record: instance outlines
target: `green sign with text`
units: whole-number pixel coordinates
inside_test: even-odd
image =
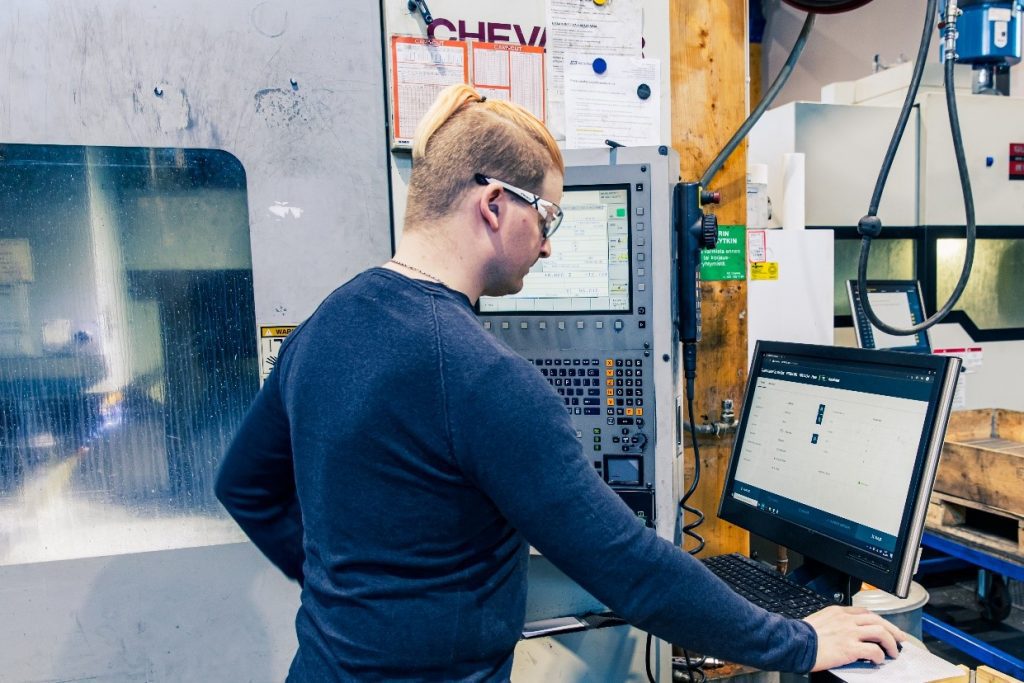
[[[702,281],[746,280],[746,232],[744,226],[719,226],[719,235],[717,245],[715,249],[701,251],[701,260],[700,273]]]

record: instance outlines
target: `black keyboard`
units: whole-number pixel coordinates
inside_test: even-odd
[[[828,606],[832,603],[822,596],[808,588],[792,581],[765,564],[737,554],[728,554],[703,559],[705,566],[726,583],[736,592],[755,604],[769,611],[793,618],[803,618]]]

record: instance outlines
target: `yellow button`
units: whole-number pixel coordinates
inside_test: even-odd
[[[609,396],[613,396],[614,390],[610,388],[608,389],[606,389],[606,395]]]
[[[641,408],[636,408],[635,411],[635,415],[639,417],[639,416],[643,416],[643,409]]]
[[[614,406],[614,399],[610,398],[608,399],[607,400],[607,405],[610,406]]]
[[[626,408],[624,413],[628,416],[633,416],[634,414],[634,409],[632,408]]]
[[[614,375],[614,370],[606,370],[606,376],[609,377],[613,377]]]
[[[606,359],[605,362],[606,367],[614,367],[614,360],[612,359]]]
[[[603,6],[606,2],[606,0],[593,0],[594,4],[598,6]]]

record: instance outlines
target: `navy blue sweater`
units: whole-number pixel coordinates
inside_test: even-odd
[[[225,457],[216,486],[219,498],[256,545],[288,575],[303,583],[301,605],[296,620],[299,645],[289,681],[394,680],[504,681],[510,673],[512,652],[523,626],[529,543],[621,617],[667,641],[763,669],[807,671],[815,660],[816,637],[808,624],[766,613],[738,596],[691,557],[643,526],[587,462],[562,402],[536,369],[481,328],[465,295],[380,268],[367,271],[334,292],[284,343],[277,362]]]

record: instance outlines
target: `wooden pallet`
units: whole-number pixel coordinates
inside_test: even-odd
[[[933,492],[930,502],[926,522],[929,529],[966,541],[970,545],[995,551],[999,554],[1024,562],[1024,515],[943,493]]]
[[[934,491],[990,506],[997,509],[1024,516],[1024,412],[986,409],[954,412],[950,418],[934,487]]]
[[[967,667],[963,665],[958,666],[964,672],[961,675],[932,682],[933,683],[1023,683],[1017,679],[986,666],[978,667],[977,671],[972,671]]]

